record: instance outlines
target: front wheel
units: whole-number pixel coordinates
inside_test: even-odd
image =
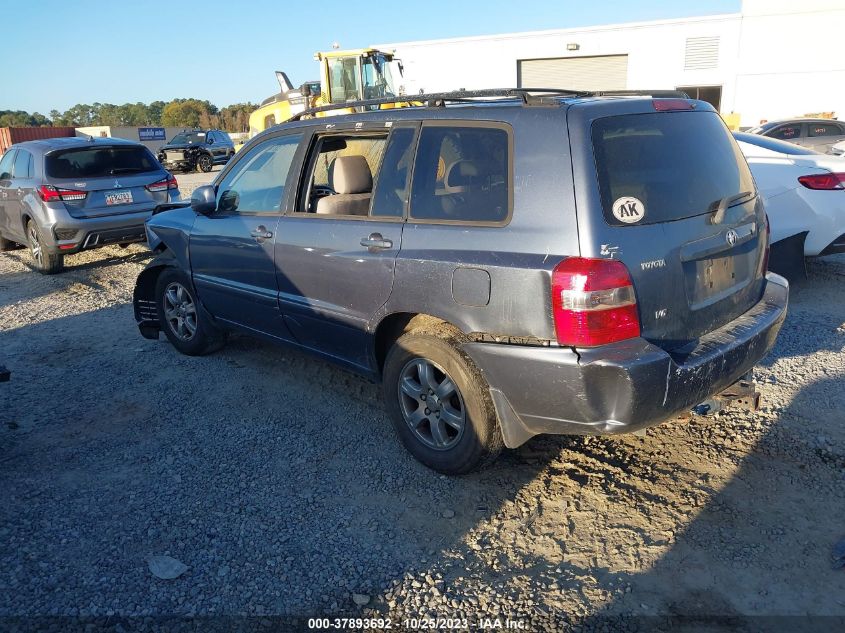
[[[64,263],[64,258],[62,255],[49,253],[45,248],[41,234],[37,226],[33,220],[28,220],[26,229],[28,245],[36,270],[43,274],[54,274],[59,272],[63,269]]]
[[[203,355],[219,349],[225,342],[225,335],[205,318],[196,299],[192,285],[184,272],[175,268],[168,268],[159,275],[156,285],[156,302],[160,325],[166,336],[176,349],[185,355]]]
[[[197,158],[196,162],[198,171],[205,173],[211,172],[213,165],[213,160],[210,154],[202,154]]]
[[[407,450],[425,465],[441,473],[452,475],[467,473],[493,461],[503,447],[503,441],[487,383],[474,363],[460,348],[460,333],[446,325],[430,330],[417,330],[404,334],[395,342],[386,359],[383,375],[384,398],[396,431]]]

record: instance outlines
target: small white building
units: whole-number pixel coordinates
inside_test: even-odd
[[[835,113],[845,119],[845,0],[743,0],[740,13],[592,27],[377,45],[381,49],[394,50],[404,64],[406,93],[505,87],[534,87],[594,90],[645,89],[683,89],[693,96],[710,102],[724,115],[733,115],[744,128],[766,120],[820,113]]]

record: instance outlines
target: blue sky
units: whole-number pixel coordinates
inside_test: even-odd
[[[378,43],[584,26],[633,21],[738,12],[741,0],[593,0],[488,0],[481,2],[454,0],[355,1],[204,0],[76,0],[30,0],[3,7],[3,47],[7,64],[0,94],[0,109],[48,112],[53,109],[64,110],[77,103],[120,103],[190,97],[206,99],[219,106],[246,101],[257,102],[278,90],[273,70],[285,70],[295,85],[319,76],[313,53],[337,42],[344,48],[356,48]]]

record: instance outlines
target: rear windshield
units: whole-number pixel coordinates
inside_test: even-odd
[[[45,157],[45,165],[47,176],[54,178],[94,178],[133,173],[153,172],[161,169],[159,163],[145,147],[133,146],[100,146],[88,148],[78,148],[52,152]]]
[[[712,112],[667,112],[617,116],[598,119],[592,125],[592,137],[602,204],[606,220],[615,226],[628,223],[651,224],[681,219],[713,211],[722,199],[744,192],[755,192],[753,180],[742,153],[719,116]],[[641,216],[625,217],[626,208]]]

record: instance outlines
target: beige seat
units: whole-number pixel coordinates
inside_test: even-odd
[[[337,194],[321,198],[317,203],[316,213],[321,214],[354,215],[360,215],[364,216],[368,214],[372,192],[372,175],[365,157],[358,155],[351,156],[340,156],[333,160],[329,168],[329,184]]]

